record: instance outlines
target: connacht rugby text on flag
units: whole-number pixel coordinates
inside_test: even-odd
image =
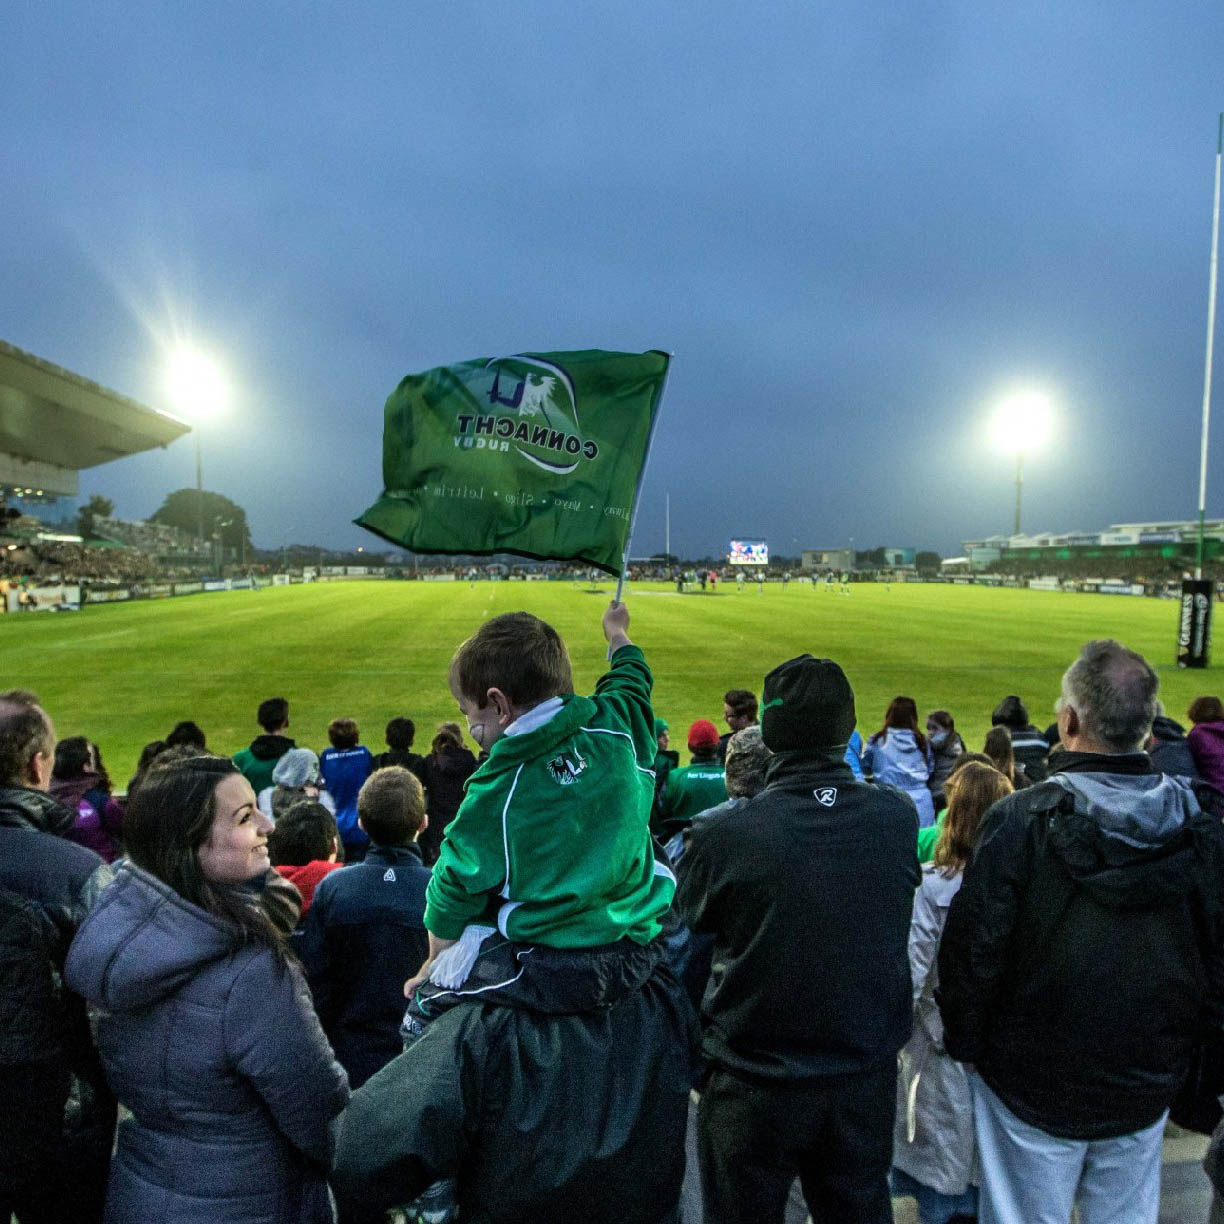
[[[383,463],[384,492],[355,522],[382,537],[418,553],[516,554],[532,558],[579,561],[618,575],[621,571],[636,499],[669,361],[668,354],[654,350],[639,354],[587,350],[477,359],[405,377],[385,403]]]

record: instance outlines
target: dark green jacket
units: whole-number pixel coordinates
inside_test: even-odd
[[[241,750],[232,757],[233,762],[250,783],[257,796],[264,789],[273,785],[273,770],[283,754],[296,746],[293,740],[285,736],[264,734],[257,737],[248,748]]]
[[[688,766],[673,770],[669,773],[663,804],[668,824],[672,828],[690,823],[700,812],[723,803],[727,798],[724,767],[716,760],[694,762]]]

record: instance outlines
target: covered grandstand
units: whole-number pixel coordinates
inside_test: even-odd
[[[1151,580],[1180,578],[1184,572],[1195,568],[1199,526],[1197,520],[1166,520],[1153,522],[1115,524],[1102,531],[999,536],[963,541],[965,558],[974,572],[990,571],[1021,576],[1055,576],[1140,577]],[[1212,519],[1204,522],[1204,561],[1215,578],[1224,558],[1224,520]]]
[[[48,500],[79,495],[79,471],[158,447],[165,447],[191,429],[186,423],[0,340],[0,494],[15,499]]]
[[[159,447],[164,447],[189,431],[188,424],[0,340],[0,508],[7,510],[0,522],[0,578],[44,582],[86,577],[117,581],[144,576],[152,567],[151,559],[125,548],[98,550],[86,548],[78,535],[42,523],[40,514],[61,500],[79,496],[79,471]]]

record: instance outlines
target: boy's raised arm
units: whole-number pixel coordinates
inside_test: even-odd
[[[613,599],[603,614],[602,625],[604,633],[609,645],[608,653],[610,657],[623,646],[632,644],[627,632],[630,621],[630,615],[625,603]]]

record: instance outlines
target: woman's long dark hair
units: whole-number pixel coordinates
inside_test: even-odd
[[[101,758],[100,749],[83,736],[73,736],[61,740],[56,744],[53,771],[54,779],[65,781],[79,779],[89,772],[95,772],[98,776],[98,788],[110,793],[112,787]]]
[[[216,788],[223,779],[239,772],[229,759],[199,754],[162,763],[154,762],[132,798],[124,822],[124,850],[131,861],[167,884],[186,900],[234,927],[241,943],[254,941],[267,945],[282,963],[288,958],[288,948],[276,925],[284,902],[279,894],[266,890],[257,901],[241,889],[207,880],[199,862],[199,851],[210,835],[216,813]]]
[[[916,702],[912,698],[904,696],[896,696],[889,705],[880,731],[871,737],[872,742],[886,740],[888,729],[907,730],[913,732],[919,751],[925,754],[927,743],[926,739],[919,728]]]

